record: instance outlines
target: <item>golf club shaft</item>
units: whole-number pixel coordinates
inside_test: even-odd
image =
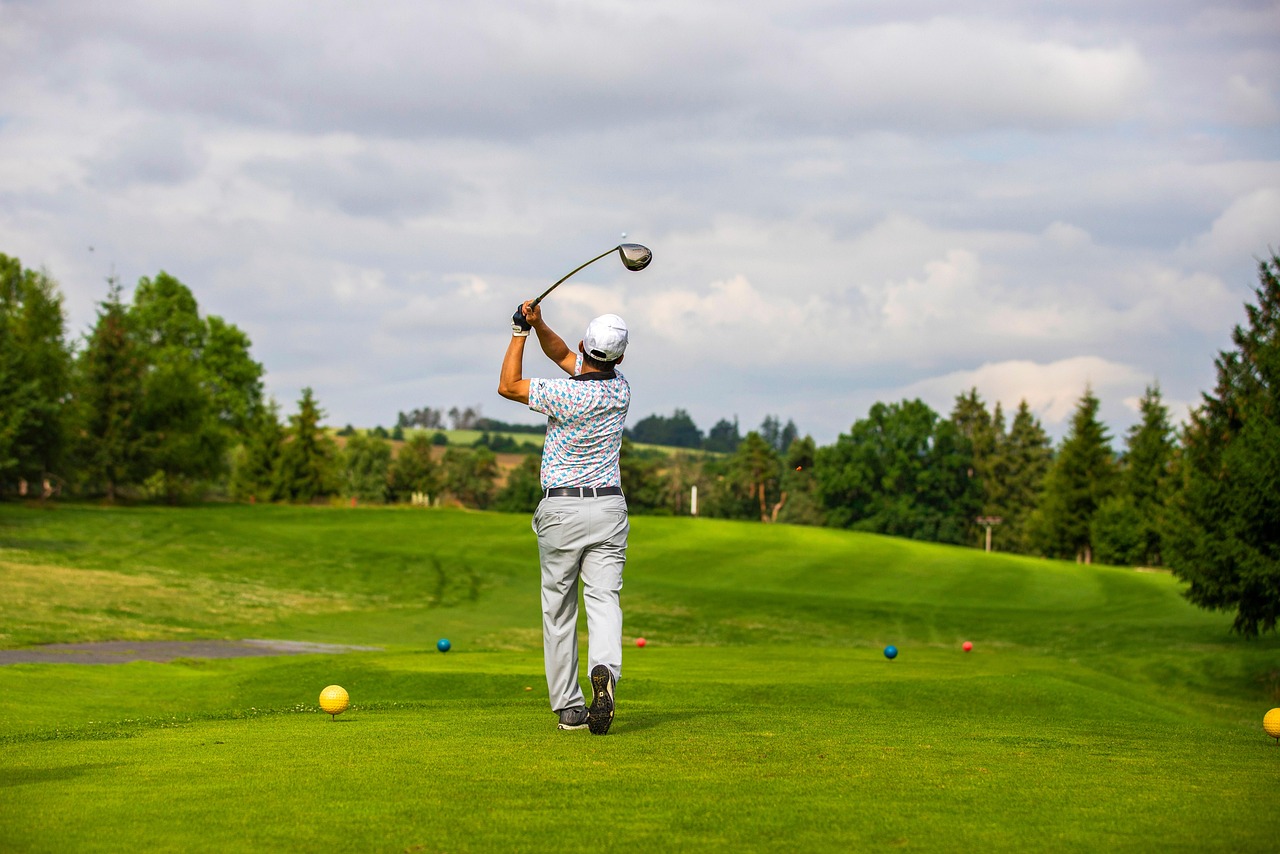
[[[617,251],[618,247],[613,247],[579,266],[564,276],[552,285],[536,298],[532,301],[531,306],[536,306],[557,287],[580,270],[615,251]]]
[[[537,306],[557,287],[580,270],[617,250],[624,266],[629,270],[636,271],[644,269],[651,262],[652,254],[648,248],[639,244],[621,244],[606,251],[575,268],[552,285],[530,303],[531,306]],[[530,327],[523,315],[523,302],[512,316],[513,325],[519,329],[528,330]]]

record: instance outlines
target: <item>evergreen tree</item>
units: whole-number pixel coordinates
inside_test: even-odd
[[[334,473],[336,446],[320,427],[324,414],[314,397],[312,388],[304,388],[298,404],[298,414],[290,417],[290,424],[281,456],[275,495],[290,502],[305,503],[335,494]]]
[[[760,521],[767,523],[776,520],[776,509],[780,508],[782,499],[780,487],[781,465],[777,452],[759,432],[750,431],[732,457],[731,470],[737,486],[757,504]]]
[[[784,499],[776,520],[790,524],[823,525],[825,518],[814,470],[817,451],[816,444],[812,437],[807,436],[793,440],[788,448],[782,467],[781,490]]]
[[[231,477],[231,495],[238,500],[275,500],[285,433],[280,421],[279,407],[274,399],[269,399],[252,414]]]
[[[1280,256],[1260,262],[1256,305],[1246,304],[1247,326],[1236,326],[1231,337],[1236,349],[1221,352],[1216,360],[1218,380],[1213,394],[1207,394],[1183,433],[1177,493],[1170,506],[1170,520],[1164,532],[1165,559],[1176,575],[1189,584],[1185,596],[1201,607],[1235,612],[1233,630],[1250,637],[1275,629],[1280,612]]]
[[[704,450],[722,453],[734,453],[741,441],[737,417],[731,422],[726,419],[721,419],[709,431],[703,445]]]
[[[1003,439],[1003,417],[997,404],[995,417],[989,414],[975,387],[967,393],[957,396],[950,420],[958,433],[968,444],[972,461],[967,473],[976,483],[980,500],[978,516],[998,516],[997,507],[1000,496],[1000,485],[996,476],[996,467],[999,460],[999,452]],[[970,539],[977,535],[977,522],[969,519],[966,527]]]
[[[70,397],[72,356],[66,339],[63,301],[55,282],[45,274],[23,269],[19,260],[0,254],[0,482],[16,477],[39,484],[46,475],[55,475],[63,469],[67,442],[66,405]]]
[[[400,449],[391,466],[390,477],[392,498],[397,501],[408,501],[413,494],[421,494],[429,497],[438,495],[442,485],[440,468],[435,461],[432,453],[433,443],[425,433],[415,433]]]
[[[1038,509],[1031,521],[1036,544],[1042,553],[1052,557],[1074,557],[1085,562],[1092,562],[1091,524],[1100,504],[1116,490],[1116,467],[1107,429],[1097,418],[1099,401],[1087,386],[1073,416],[1071,427],[1046,477]]]
[[[1095,549],[1093,556],[1100,563],[1122,566],[1134,566],[1143,564],[1147,550],[1147,544],[1144,518],[1129,494],[1122,492],[1104,499],[1099,505],[1090,523],[1090,537]]]
[[[1020,403],[1008,432],[1001,441],[991,469],[991,482],[987,492],[989,501],[984,507],[984,515],[996,516],[1003,520],[994,539],[1008,550],[1026,553],[1034,550],[1027,523],[1036,509],[1053,456],[1050,439],[1023,399]]]
[[[344,486],[345,494],[364,502],[380,504],[387,502],[389,495],[389,473],[392,457],[392,446],[386,439],[375,434],[357,434],[349,437],[342,456],[344,464]]]
[[[793,442],[798,438],[798,429],[793,421],[789,419],[784,427],[779,416],[769,415],[764,419],[758,432],[765,442],[778,453],[785,453]]]
[[[129,332],[126,308],[120,300],[120,285],[112,278],[107,299],[100,304],[96,323],[76,363],[75,422],[74,455],[80,468],[79,478],[91,492],[101,491],[109,502],[114,502],[121,488],[139,482],[144,475],[141,422],[142,392],[145,365]]]
[[[1142,546],[1135,562],[1148,566],[1158,566],[1161,562],[1161,529],[1166,506],[1172,492],[1171,470],[1175,451],[1174,431],[1158,385],[1148,386],[1139,404],[1141,420],[1130,429],[1126,441],[1127,448],[1123,463],[1121,483],[1122,491],[1132,503],[1140,521],[1140,540]]]

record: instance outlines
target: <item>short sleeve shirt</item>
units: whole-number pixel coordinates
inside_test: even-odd
[[[548,416],[547,432],[542,455],[541,480],[543,488],[575,486],[597,487],[621,485],[620,454],[624,428],[630,400],[630,386],[623,375],[615,371],[614,378],[591,378],[599,375],[557,379],[530,378],[529,409]],[[574,373],[581,373],[582,361],[580,356]]]

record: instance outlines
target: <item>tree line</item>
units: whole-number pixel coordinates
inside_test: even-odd
[[[71,495],[115,501],[159,500],[171,503],[212,497],[237,500],[307,502],[345,497],[376,502],[450,498],[484,508],[498,499],[496,453],[505,444],[485,436],[476,448],[450,448],[436,460],[441,436],[413,435],[393,458],[391,441],[347,428],[335,440],[323,426],[324,413],[310,388],[304,390],[295,413],[282,420],[279,404],[263,395],[263,368],[250,354],[250,339],[241,329],[215,315],[202,315],[192,290],[167,272],[139,280],[128,303],[118,280],[111,279],[91,330],[78,342],[68,339],[63,300],[55,282],[44,272],[25,269],[17,259],[0,254],[0,495],[37,498]]]
[[[1205,607],[1236,611],[1235,629],[1248,635],[1274,630],[1280,607],[1280,259],[1259,262],[1257,299],[1233,334],[1235,349],[1218,355],[1218,385],[1176,430],[1156,383],[1145,389],[1138,420],[1118,444],[1098,417],[1099,399],[1085,387],[1066,435],[1056,448],[1024,399],[1010,416],[969,388],[944,417],[919,400],[877,404],[826,447],[775,415],[742,436],[737,419],[722,419],[704,434],[685,410],[640,419],[626,432],[622,462],[624,488],[634,513],[691,514],[696,486],[698,516],[838,527],[937,542],[982,546],[989,532],[997,550],[1120,565],[1167,566],[1188,583],[1187,597]],[[345,429],[337,440],[323,427],[324,413],[310,388],[287,419],[263,392],[263,371],[244,332],[218,316],[202,316],[191,290],[166,272],[139,281],[129,304],[113,279],[91,330],[78,343],[68,340],[61,296],[53,279],[0,254],[0,494],[43,497],[58,492],[106,499],[178,501],[212,496],[247,501],[309,502],[343,497],[371,503],[451,501],[480,509],[531,511],[540,497],[537,447],[498,434],[513,426],[481,417],[478,407],[399,412],[394,433]],[[473,447],[440,446],[446,415],[456,427],[486,430]],[[500,451],[524,451],[520,464],[504,472],[497,464]]]

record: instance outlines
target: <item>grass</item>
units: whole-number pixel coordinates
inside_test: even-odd
[[[535,543],[526,517],[449,511],[224,506],[195,509],[59,507],[48,512],[0,504],[0,648],[73,640],[267,637],[379,646],[382,652],[117,665],[9,665],[0,670],[0,848],[7,851],[125,850],[536,851],[582,846],[610,850],[1275,850],[1280,751],[1261,731],[1261,715],[1280,702],[1280,642],[1242,640],[1227,633],[1230,617],[1189,607],[1171,576],[1019,558],[844,532],[684,519],[635,517],[624,598],[628,639],[644,634],[647,648],[626,647],[617,721],[608,738],[555,731],[542,678]],[[316,708],[320,689],[333,682],[349,689],[354,706],[334,722]],[[450,637],[454,652],[435,652],[438,637]],[[902,651],[891,663],[880,652],[888,642]]]

